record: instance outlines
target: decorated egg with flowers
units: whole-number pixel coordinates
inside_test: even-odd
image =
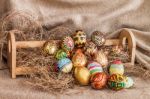
[[[61,71],[65,73],[67,73],[71,72],[73,66],[72,61],[68,58],[64,58],[60,59],[57,63],[57,67],[59,68],[59,71]]]
[[[108,59],[104,52],[101,50],[100,49],[97,53],[96,52],[94,56],[96,61],[102,65],[102,67],[106,67],[108,64]]]
[[[103,72],[103,68],[102,67],[98,62],[92,61],[88,63],[87,67],[90,72],[91,75],[93,75],[97,73]]]
[[[114,90],[120,90],[124,88],[125,88],[126,77],[122,75],[118,74],[112,74],[108,79],[108,84],[109,88],[110,88]]]
[[[57,51],[59,47],[56,43],[55,41],[49,41],[45,42],[42,48],[42,53],[45,55],[54,55]]]
[[[101,89],[105,87],[107,83],[107,77],[106,73],[102,72],[98,73],[97,73],[91,76],[91,80],[90,78],[92,88],[97,89]]]
[[[74,73],[74,75],[77,81],[82,85],[88,85],[90,80],[90,74],[89,70],[85,67],[76,67]]]
[[[63,38],[61,46],[63,50],[68,51],[68,52],[72,51],[74,47],[74,43],[73,39],[69,36],[67,36]]]
[[[75,53],[72,58],[73,66],[76,67],[82,67],[86,66],[87,60],[86,56],[83,54],[81,49],[78,49]]]
[[[90,41],[91,42],[87,42],[85,45],[84,50],[85,48],[85,53],[88,55],[94,55],[97,51],[97,47],[94,43]]]
[[[56,56],[55,54],[56,59],[60,59],[68,57],[67,53],[63,50],[61,49],[57,51]]]
[[[106,41],[103,33],[99,31],[94,31],[91,36],[91,40],[98,46],[100,46],[104,45],[105,41]]]
[[[109,69],[109,73],[112,74],[119,74],[123,75],[124,73],[124,67],[123,63],[119,60],[114,60],[110,66]]]
[[[84,47],[84,46],[86,42],[86,34],[81,30],[77,30],[73,37],[75,45],[75,46],[81,48],[79,47]]]

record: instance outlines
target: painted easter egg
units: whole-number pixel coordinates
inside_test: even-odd
[[[105,42],[106,41],[103,33],[99,31],[94,31],[91,36],[91,40],[98,46],[102,46]]]
[[[73,66],[72,61],[68,58],[63,58],[59,60],[57,64],[58,67],[60,71],[65,72],[63,73],[67,73],[71,72]]]
[[[82,67],[86,66],[87,60],[86,56],[82,53],[81,49],[78,49],[75,53],[72,58],[73,66],[76,67]]]
[[[131,88],[134,84],[134,82],[132,78],[131,77],[127,77],[125,84],[125,88]]]
[[[123,75],[124,73],[124,67],[123,63],[119,60],[114,60],[110,66],[109,69],[109,73],[112,74],[119,74]]]
[[[59,47],[58,46],[56,43],[57,42],[52,41],[49,41],[45,42],[42,48],[42,53],[45,55],[54,55],[57,51]]]
[[[57,59],[60,59],[68,57],[67,53],[63,50],[61,49],[59,50],[58,50],[55,56]]]
[[[108,59],[104,52],[101,50],[100,50],[93,56],[95,56],[95,60],[103,66],[101,67],[106,67],[108,64]]]
[[[86,42],[84,49],[85,49],[85,53],[88,55],[94,55],[97,51],[97,46],[92,42],[88,42],[87,44]]]
[[[74,41],[76,47],[84,47],[84,46],[86,42],[86,34],[81,30],[77,30],[73,37]]]
[[[107,83],[107,77],[106,73],[102,72],[101,73],[97,73],[94,75],[92,75],[91,80],[90,78],[92,88],[97,89],[101,89],[105,87]]]
[[[118,74],[112,74],[108,79],[108,84],[109,88],[110,88],[114,90],[119,90],[125,88],[125,85],[126,77],[122,75]]]
[[[62,45],[61,46],[63,50],[68,51],[69,51],[69,52],[73,50],[74,46],[74,42],[72,38],[69,36],[67,36],[63,38]]]
[[[85,67],[76,67],[75,70],[74,74],[77,81],[82,85],[88,85],[89,83],[90,78],[90,74],[89,70]]]
[[[93,61],[91,62],[87,65],[88,70],[89,70],[91,75],[93,75],[97,73],[103,72],[103,68],[102,67],[98,62]]]

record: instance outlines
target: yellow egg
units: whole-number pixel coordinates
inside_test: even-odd
[[[74,74],[77,81],[82,85],[88,85],[89,83],[90,78],[90,74],[89,70],[85,67],[76,67],[75,70]]]
[[[81,49],[78,49],[75,53],[72,59],[73,65],[75,67],[82,67],[86,66],[87,60],[86,56],[82,53]]]
[[[101,50],[99,51],[95,54],[95,60],[99,63],[104,67],[106,67],[108,64],[108,59],[104,52]]]

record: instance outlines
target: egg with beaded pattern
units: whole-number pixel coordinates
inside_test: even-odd
[[[91,36],[91,40],[98,46],[100,46],[104,45],[105,41],[106,41],[103,33],[99,31],[94,31]]]
[[[73,39],[69,36],[67,36],[63,38],[61,46],[63,50],[68,51],[69,51],[69,52],[73,50],[74,47],[74,43]]]

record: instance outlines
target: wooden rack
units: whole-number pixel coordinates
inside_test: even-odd
[[[17,75],[25,75],[36,71],[36,66],[16,66],[16,49],[19,48],[31,48],[42,47],[45,42],[46,41],[16,41],[15,39],[15,35],[13,31],[11,31],[8,35],[8,64],[10,68],[11,76],[12,78],[16,78]],[[123,63],[126,65],[134,65],[135,57],[135,53],[136,45],[134,36],[132,32],[131,31],[127,29],[123,29],[120,33],[120,35],[118,39],[110,39],[106,40],[105,45],[109,46],[112,45],[122,45],[124,46],[126,39],[128,43],[129,53],[131,57],[131,59],[129,63]],[[54,42],[58,43],[61,41],[57,40]]]

